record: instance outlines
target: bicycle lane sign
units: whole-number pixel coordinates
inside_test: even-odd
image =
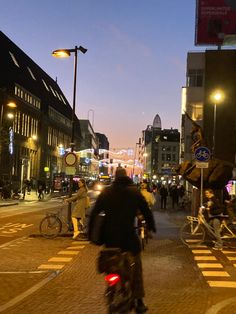
[[[211,153],[209,149],[206,147],[199,147],[195,150],[194,154],[194,158],[195,156],[196,161],[201,162],[205,162],[209,161],[210,157],[211,157]]]
[[[208,162],[211,156],[210,150],[206,147],[199,147],[195,150],[194,154],[196,161],[196,168],[200,168],[201,170],[201,178],[200,195],[200,204],[202,207],[203,203],[203,170],[204,168],[208,168]]]

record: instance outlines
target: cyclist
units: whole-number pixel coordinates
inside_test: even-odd
[[[221,205],[218,199],[216,198],[212,189],[206,189],[205,191],[205,195],[207,200],[206,204],[206,208],[210,222],[212,225],[217,238],[214,246],[213,249],[218,250],[222,250],[223,246],[223,243],[221,238],[220,229],[221,222],[220,217],[219,215],[223,213],[223,210]]]
[[[148,310],[143,302],[144,292],[142,269],[141,256],[140,257],[141,248],[140,241],[134,227],[135,218],[138,210],[141,212],[145,219],[148,230],[155,232],[156,230],[153,215],[140,191],[135,186],[130,178],[128,177],[124,168],[119,167],[116,171],[115,179],[112,185],[103,190],[99,196],[91,213],[89,225],[89,235],[93,227],[93,219],[100,211],[104,211],[106,215],[106,219],[104,229],[104,245],[108,248],[119,248],[124,252],[128,252],[132,255],[134,267],[134,271],[131,282],[132,296],[136,313],[144,313]]]

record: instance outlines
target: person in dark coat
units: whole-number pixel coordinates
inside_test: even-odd
[[[162,185],[159,191],[161,198],[161,209],[166,209],[166,205],[167,201],[168,192],[167,188],[163,185]]]
[[[133,183],[131,179],[127,176],[124,168],[117,168],[115,179],[111,186],[104,189],[99,196],[91,213],[88,234],[89,238],[93,225],[94,217],[101,211],[105,211],[106,216],[106,220],[104,228],[104,245],[108,248],[119,248],[125,252],[130,252],[133,257],[135,265],[132,286],[133,299],[135,300],[135,306],[137,313],[143,313],[147,311],[147,307],[143,303],[144,292],[142,270],[141,255],[140,257],[141,247],[140,241],[134,226],[136,217],[139,210],[146,220],[148,230],[156,232],[154,219],[146,201],[140,192]]]

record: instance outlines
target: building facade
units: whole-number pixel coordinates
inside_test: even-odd
[[[161,129],[161,120],[159,116],[160,115],[156,115],[153,122],[153,125],[148,125],[146,129],[142,133],[142,147],[140,151],[142,158],[141,162],[144,166],[144,177],[151,179],[160,179],[164,177],[167,180],[171,180],[176,174],[175,168],[177,167],[179,160],[179,156],[180,134],[178,130],[173,128],[169,129]]]
[[[72,110],[66,98],[57,83],[46,73],[28,56],[6,36],[0,31],[0,43],[1,47],[0,56],[0,111],[1,115],[0,120],[0,179],[3,181],[11,181],[13,186],[20,187],[25,179],[44,180],[52,181],[54,174],[64,171],[64,167],[63,158],[65,151],[70,149],[71,145],[72,119]],[[75,121],[75,150],[78,150],[81,143],[80,124],[76,116]],[[9,104],[14,103],[14,108]]]

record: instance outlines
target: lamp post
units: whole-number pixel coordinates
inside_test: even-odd
[[[87,49],[81,46],[76,46],[72,49],[59,49],[52,52],[53,57],[61,58],[70,57],[71,53],[74,53],[74,74],[73,95],[73,99],[72,116],[71,120],[72,124],[71,135],[71,142],[70,144],[72,153],[74,150],[75,143],[74,142],[75,118],[75,114],[76,94],[76,89],[77,71],[77,67],[78,51],[82,52],[84,55],[87,51]],[[70,226],[71,226],[71,203],[68,204],[67,220]],[[69,196],[70,197],[72,196],[73,180],[73,175],[70,175]]]
[[[214,101],[214,110],[213,127],[213,136],[212,153],[212,157],[215,157],[215,153],[216,137],[216,122],[217,104],[218,104],[222,101],[223,95],[221,91],[217,91],[213,93],[212,97]]]

